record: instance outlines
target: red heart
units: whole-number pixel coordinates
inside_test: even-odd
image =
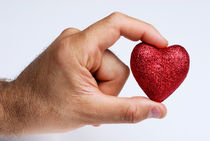
[[[131,68],[132,72],[135,78],[139,85],[150,99],[154,101],[161,102],[171,95],[180,85],[183,82],[187,75],[189,68],[189,56],[187,52],[183,47],[179,45],[175,45],[165,48],[159,49],[145,43],[139,43],[133,50],[131,56],[131,62],[130,60]]]

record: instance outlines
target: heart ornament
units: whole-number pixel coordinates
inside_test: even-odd
[[[130,63],[132,72],[135,78],[139,85],[146,94],[150,99],[157,102],[161,102],[165,100],[167,98],[179,87],[186,77],[189,70],[190,61],[188,52],[181,46],[179,45],[174,45],[166,48],[162,48],[160,49],[148,44],[144,43],[139,43],[141,44],[136,45],[132,52],[131,57]]]

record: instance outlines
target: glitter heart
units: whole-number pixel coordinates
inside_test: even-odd
[[[150,99],[157,102],[161,102],[163,101],[168,97],[179,87],[186,77],[189,69],[189,56],[187,52],[183,47],[179,45],[175,45],[165,48],[160,49],[145,43],[141,43],[137,45],[136,45],[132,52],[131,57],[130,63],[132,72],[135,78],[139,85]]]

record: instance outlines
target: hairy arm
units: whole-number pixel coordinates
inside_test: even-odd
[[[14,92],[12,92],[13,90],[11,84],[12,83],[5,80],[1,80],[0,83],[0,133],[1,137],[3,135],[7,135],[11,132],[12,128],[11,130],[11,125],[9,125],[13,123],[9,123],[12,121],[10,119],[9,121],[9,117],[8,108],[10,107],[8,107],[11,100],[7,97],[12,93]]]
[[[30,90],[26,85],[24,86],[20,86],[14,81],[9,82],[5,81],[1,81],[0,84],[0,137],[10,136],[10,137],[26,135],[27,134],[33,134],[33,132],[38,132],[36,129],[42,125],[44,125],[42,120],[44,119],[44,113],[46,113],[45,108],[40,108],[42,107],[46,107],[40,99],[40,97],[31,92],[31,88]]]
[[[48,113],[54,113],[54,107],[50,106],[53,102],[47,98],[46,89],[45,90],[47,80],[42,80],[43,76],[50,73],[46,71],[50,68],[46,65],[41,70],[39,66],[45,64],[48,57],[44,52],[29,65],[15,80],[11,81],[4,79],[0,79],[0,136],[11,136],[9,137],[17,136],[21,136],[30,134],[41,133],[46,132],[41,130],[46,129],[45,120],[51,121],[51,119],[54,121],[56,119],[50,118],[46,118],[51,114]],[[50,126],[47,127],[51,128]]]

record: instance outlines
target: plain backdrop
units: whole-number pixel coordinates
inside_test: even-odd
[[[160,120],[154,119],[149,119],[137,124],[121,124],[103,125],[99,128],[88,126],[71,132],[60,134],[53,134],[30,136],[18,138],[0,138],[1,141],[96,141],[167,141],[188,140],[192,141],[205,140],[210,140],[210,94],[209,90],[210,86],[210,9],[210,2],[201,0],[125,0],[75,0],[38,0],[34,1],[30,0],[0,0],[0,78],[8,78],[13,79],[36,57],[59,35],[62,30],[68,27],[75,27],[82,30],[88,26],[115,11],[119,11],[152,24],[168,39],[169,45],[178,44],[184,46],[189,53],[191,61],[189,74],[187,78],[181,86],[168,99],[163,102],[168,107],[168,113],[165,119]],[[137,43],[128,40],[122,37],[111,49],[123,62],[129,65],[131,52],[133,48]],[[126,97],[145,95],[136,82],[131,74],[120,95]]]

